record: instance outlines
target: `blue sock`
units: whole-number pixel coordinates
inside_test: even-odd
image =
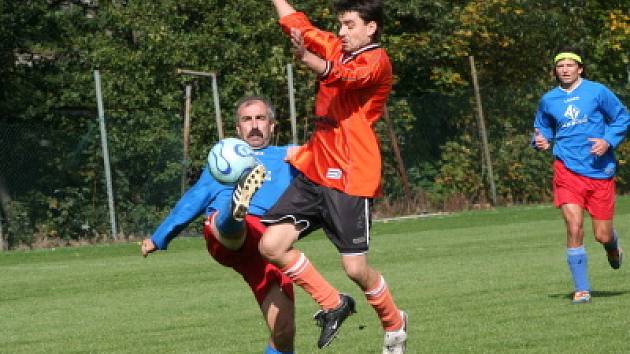
[[[223,235],[232,235],[236,234],[242,230],[244,226],[244,221],[237,221],[233,218],[232,211],[231,199],[226,199],[225,204],[217,207],[217,215],[215,218],[215,223],[219,231]]]
[[[617,234],[615,230],[613,230],[612,240],[607,243],[603,244],[603,248],[604,247],[606,251],[613,251],[617,249],[618,247],[618,239]]]
[[[265,349],[265,350],[264,354],[294,354],[294,352],[293,351],[289,352],[282,352],[275,349],[270,346],[272,345],[268,345]]]
[[[567,262],[573,278],[576,291],[590,291],[590,286],[588,278],[588,258],[584,246],[582,246],[575,248],[567,248]]]

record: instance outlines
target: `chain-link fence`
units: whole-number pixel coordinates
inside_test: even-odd
[[[80,242],[111,238],[111,227],[99,124],[95,111],[69,112],[52,112],[53,117],[36,124],[6,119],[0,120],[0,234],[5,246],[35,245],[39,242]],[[379,199],[375,213],[382,216],[433,209],[449,209],[448,203],[459,200],[470,205],[488,200],[487,174],[482,158],[473,93],[456,95],[430,93],[415,97],[392,97],[388,105],[392,127],[383,120],[376,126],[383,152],[383,185],[385,198]],[[181,111],[109,106],[105,100],[105,117],[117,231],[120,238],[143,237],[151,233],[180,197],[183,184],[186,188],[195,182],[205,162],[207,150],[217,138],[213,115],[196,114],[195,107],[209,106],[211,101],[198,98],[193,103],[191,133],[188,163],[183,161],[183,123]],[[550,166],[548,160],[527,147],[537,98],[540,88],[523,87],[522,92],[482,85],[481,94],[500,204],[538,202],[549,197]],[[619,148],[619,192],[624,193],[629,190],[627,161],[630,154],[630,144],[626,143]],[[411,194],[403,187],[394,143],[399,146]],[[225,136],[233,135],[233,122],[229,117],[232,105],[224,104]],[[298,133],[300,143],[308,136],[308,119],[298,116]],[[290,132],[287,115],[281,113],[279,131]],[[623,88],[612,88],[626,104],[628,98]],[[285,133],[273,142],[282,145],[292,139]],[[189,234],[200,234],[200,223],[192,223]],[[514,102],[514,95],[533,98]],[[406,201],[400,209],[392,203],[397,200]]]
[[[107,193],[99,129],[96,117],[80,117],[84,122],[82,131],[70,131],[61,126],[35,126],[25,123],[0,121],[0,195],[2,199],[2,235],[6,246],[33,245],[39,242],[56,242],[88,241],[111,237]],[[106,119],[115,211],[118,227],[117,234],[125,237],[148,235],[165,214],[172,203],[180,197],[182,180],[182,132],[179,112],[136,112],[113,112]],[[199,163],[195,161],[186,171],[194,174]],[[167,122],[151,127],[152,121]],[[190,174],[185,183],[196,177]]]

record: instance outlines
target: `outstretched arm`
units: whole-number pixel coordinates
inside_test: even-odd
[[[157,249],[163,250],[166,249],[171,240],[177,236],[188,224],[204,211],[207,205],[220,193],[227,188],[214,180],[206,169],[204,169],[200,178],[182,197],[171,211],[154,232],[150,239],[145,239],[142,243],[141,253],[145,257]]]
[[[291,41],[293,46],[293,50],[295,57],[303,63],[312,71],[318,75],[323,75],[327,70],[327,62],[315,54],[306,49],[304,45],[304,39],[302,33],[297,28],[291,28]]]
[[[273,3],[276,9],[277,13],[280,18],[291,14],[297,11],[285,0],[272,0]]]

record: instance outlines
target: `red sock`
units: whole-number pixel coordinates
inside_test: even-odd
[[[286,275],[296,284],[303,288],[320,306],[323,310],[328,310],[336,308],[340,303],[340,299],[339,292],[326,281],[310,262],[306,256],[302,252],[298,252],[298,257],[281,270]]]
[[[385,331],[395,331],[403,327],[403,321],[401,317],[400,312],[394,302],[389,289],[383,277],[380,275],[380,279],[375,288],[364,292],[368,302],[375,310],[380,320]]]

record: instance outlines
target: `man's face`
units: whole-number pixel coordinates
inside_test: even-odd
[[[377,26],[376,22],[372,21],[366,23],[359,15],[357,11],[350,11],[340,14],[338,17],[340,23],[339,36],[342,41],[342,49],[346,52],[352,52],[365,46],[371,43],[371,38],[376,32]]]
[[[238,110],[237,132],[240,138],[247,142],[253,149],[259,149],[268,146],[272,135],[275,123],[271,121],[267,114],[267,107],[263,101],[248,101],[241,105],[241,106]]]
[[[557,77],[560,82],[562,87],[569,88],[573,86],[578,80],[583,70],[578,64],[577,62],[571,59],[564,59],[557,62],[555,66],[555,72]]]

